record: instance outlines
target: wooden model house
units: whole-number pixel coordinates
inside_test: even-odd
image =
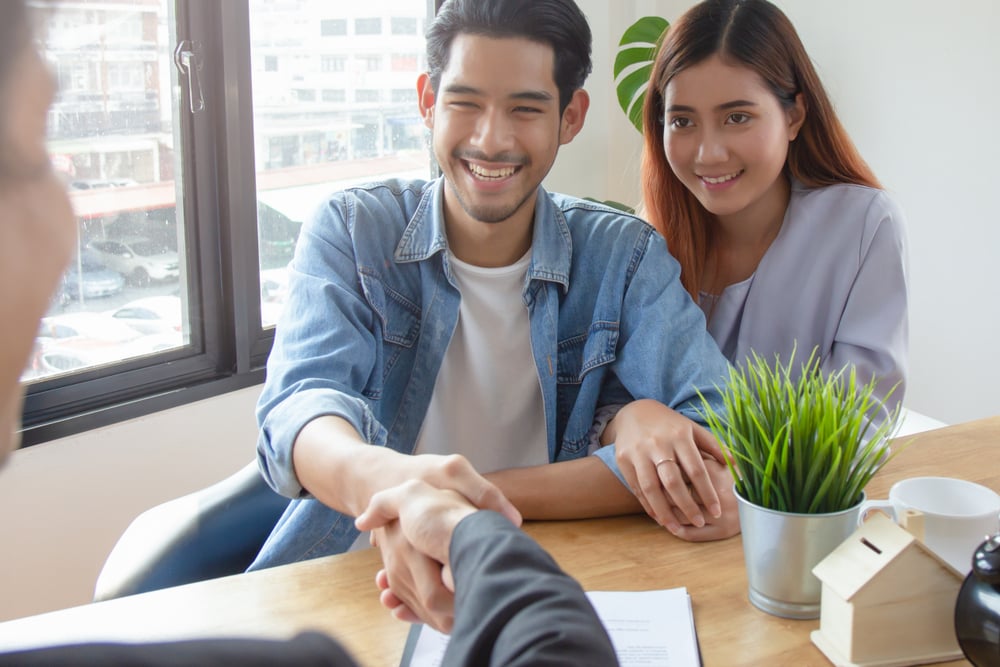
[[[955,635],[953,618],[956,600],[964,576],[930,550],[915,536],[879,512],[873,512],[870,518],[851,536],[812,570],[822,583],[820,628],[812,633],[812,640],[836,666],[884,667],[932,663],[963,657]],[[922,536],[919,514],[917,532]]]

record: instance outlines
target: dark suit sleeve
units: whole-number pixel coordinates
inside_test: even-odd
[[[537,543],[499,514],[480,510],[461,521],[455,529],[450,547],[450,558],[456,585],[455,623],[443,663],[443,667],[516,667],[606,667],[619,665],[610,639],[580,585],[563,571]]]
[[[213,639],[144,644],[99,643],[61,646],[4,654],[0,654],[0,665],[7,667],[54,667],[58,666],[91,667],[272,667],[276,665],[294,665],[298,667],[357,667],[344,648],[327,636],[314,632],[303,633],[288,641],[277,641],[253,639]]]

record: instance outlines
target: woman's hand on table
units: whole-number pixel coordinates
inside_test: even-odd
[[[687,541],[700,542],[724,539],[734,536],[740,532],[738,505],[735,494],[732,475],[727,465],[706,457],[705,464],[719,498],[722,509],[721,516],[717,518],[708,516],[703,526],[696,526],[687,521],[685,515],[676,507],[671,508],[679,527],[673,534]],[[696,492],[692,492],[695,501],[702,504]]]
[[[651,399],[641,399],[624,406],[609,424],[601,442],[615,442],[617,464],[629,487],[648,514],[672,533],[687,539],[700,534],[702,539],[718,539],[731,535],[734,524],[738,533],[738,519],[725,515],[736,511],[735,500],[728,502],[724,492],[731,491],[732,482],[719,444],[708,430],[663,404]],[[725,477],[716,469],[709,470],[710,462],[722,467]]]

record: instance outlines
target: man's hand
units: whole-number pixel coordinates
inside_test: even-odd
[[[476,508],[493,510],[503,515],[519,527],[522,520],[521,514],[496,486],[476,471],[466,458],[460,455],[438,455],[426,454],[414,456],[398,455],[409,473],[402,477],[401,481],[416,479],[424,482],[436,489],[452,490],[463,497]]]
[[[381,591],[380,600],[398,619],[410,622],[423,621],[442,632],[449,632],[453,624],[454,588],[449,565],[449,551],[452,533],[459,522],[477,509],[467,498],[453,491],[438,489],[425,482],[413,480],[375,494],[368,507],[355,521],[359,530],[373,530],[386,567],[377,574],[376,583]],[[520,525],[520,515],[511,517],[516,525]]]
[[[680,526],[673,534],[687,541],[700,542],[724,539],[740,533],[738,502],[735,495],[733,479],[727,465],[718,462],[713,459],[706,459],[705,464],[720,501],[722,509],[721,517],[715,518],[709,517],[704,525],[700,527],[690,524],[683,513],[676,507],[670,508]],[[693,490],[692,494],[696,503],[702,504],[697,492]]]
[[[735,512],[735,504],[725,508],[720,499],[723,489],[733,486],[731,478],[727,482],[718,475],[710,475],[707,465],[710,460],[725,467],[725,459],[717,442],[709,431],[656,400],[644,399],[627,404],[610,423],[607,436],[612,437],[616,447],[616,462],[630,488],[649,515],[675,535],[693,532],[682,527],[685,523],[698,529],[728,519],[724,514],[727,509]]]

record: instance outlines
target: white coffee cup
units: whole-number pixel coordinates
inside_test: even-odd
[[[891,487],[888,500],[868,500],[861,506],[860,521],[872,510],[880,510],[892,516],[897,523],[903,524],[912,509],[923,515],[923,543],[962,574],[966,574],[971,570],[972,556],[977,546],[1000,529],[1000,495],[985,486],[965,480],[945,477],[915,477],[898,482]]]

